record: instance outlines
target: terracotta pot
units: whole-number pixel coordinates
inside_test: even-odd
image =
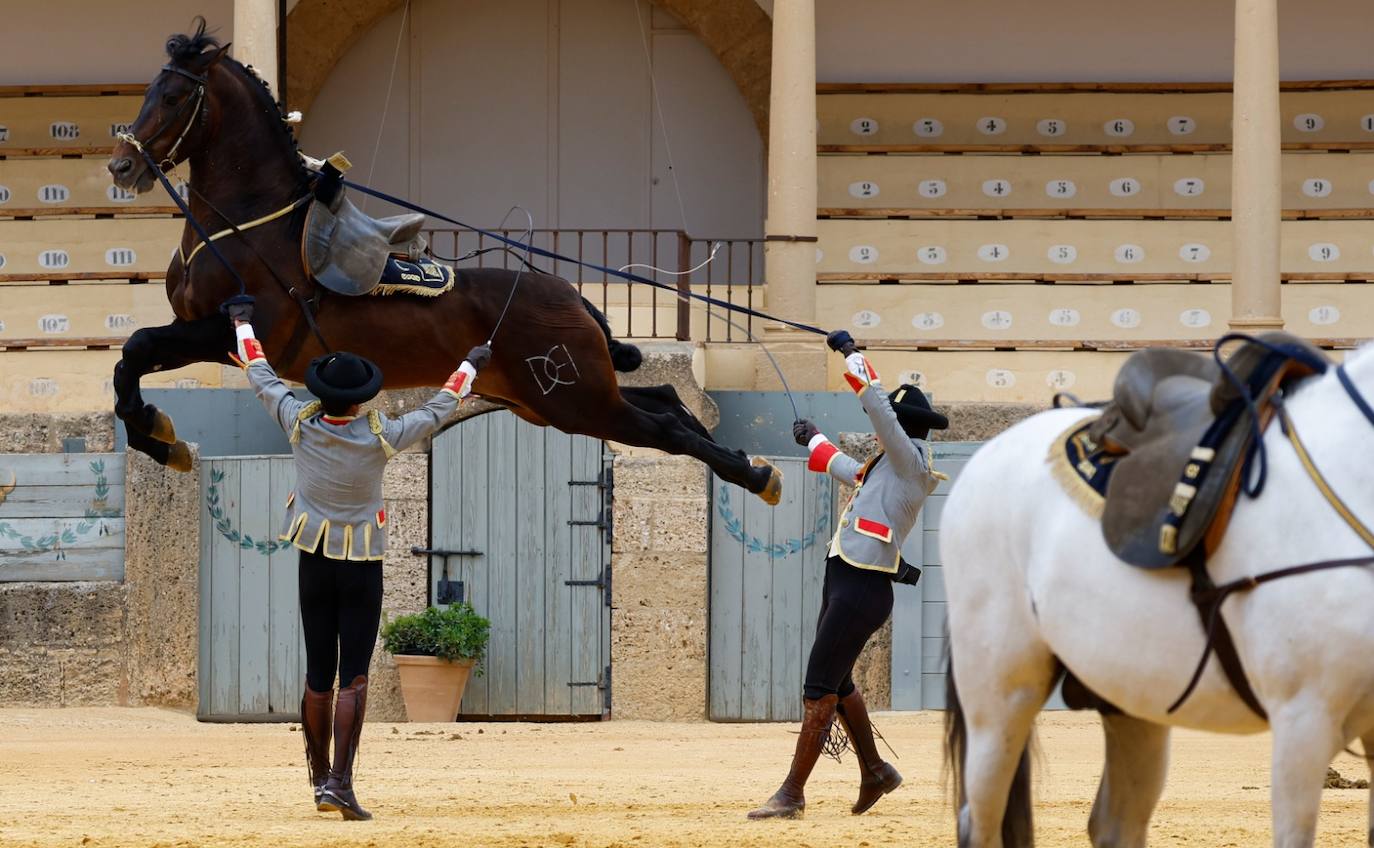
[[[469,675],[474,664],[473,660],[448,661],[431,656],[395,655],[394,659],[399,669],[401,689],[409,722],[451,722],[455,720]]]

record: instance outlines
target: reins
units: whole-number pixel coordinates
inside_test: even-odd
[[[352,189],[412,211],[421,213],[464,229],[533,255],[586,268],[631,282],[640,283],[672,292],[678,296],[690,298],[725,309],[769,321],[774,321],[801,331],[823,336],[828,333],[819,327],[778,317],[765,312],[694,292],[680,290],[675,286],[664,283],[639,275],[575,258],[519,241],[467,223],[403,199],[343,178],[342,183]]]

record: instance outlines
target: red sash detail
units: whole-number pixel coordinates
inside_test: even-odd
[[[892,529],[879,522],[860,517],[856,520],[855,528],[858,532],[880,540],[886,543],[892,542]]]

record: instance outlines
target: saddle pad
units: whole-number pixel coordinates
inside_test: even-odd
[[[1065,491],[1086,513],[1095,518],[1102,517],[1107,488],[1120,455],[1107,453],[1089,437],[1089,431],[1099,418],[1095,416],[1073,425],[1052,442],[1047,460],[1051,466],[1053,475]]]
[[[427,297],[436,297],[450,290],[454,286],[455,272],[452,267],[423,259],[415,263],[393,256],[388,257],[378,285],[368,293],[374,295],[411,294]]]

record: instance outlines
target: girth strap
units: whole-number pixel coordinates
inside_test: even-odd
[[[1242,701],[1260,718],[1267,721],[1268,716],[1249,683],[1227,624],[1221,614],[1222,603],[1231,592],[1243,587],[1235,584],[1226,584],[1229,588],[1223,592],[1215,585],[1207,571],[1205,545],[1197,545],[1184,559],[1182,563],[1188,567],[1192,581],[1190,595],[1200,617],[1206,640],[1203,655],[1186,689],[1168,709],[1169,714],[1175,712],[1194,691],[1199,682],[1211,653],[1215,652],[1227,679]]]

